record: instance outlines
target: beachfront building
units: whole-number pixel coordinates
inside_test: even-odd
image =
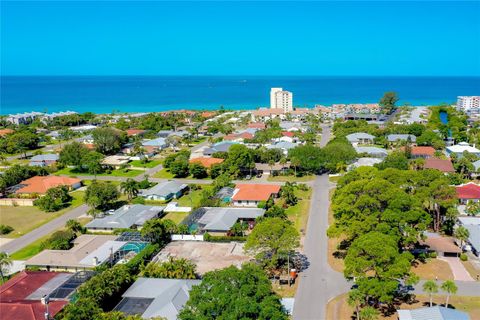
[[[480,113],[480,96],[458,96],[457,99],[457,104],[456,106],[457,110],[462,111],[468,114]]]
[[[270,108],[273,109],[282,109],[284,113],[285,112],[288,112],[293,111],[293,93],[285,90],[282,89],[284,88],[271,88],[270,95]]]
[[[25,112],[27,113],[11,114],[9,115],[4,119],[8,122],[19,125],[20,124],[28,124],[32,122],[39,117],[44,115],[43,113],[37,112]]]

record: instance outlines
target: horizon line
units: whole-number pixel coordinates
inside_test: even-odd
[[[440,77],[463,77],[480,78],[480,75],[330,75],[310,74],[306,75],[298,74],[285,75],[263,74],[231,74],[227,75],[213,74],[197,75],[199,74],[49,74],[0,74],[0,77],[427,77],[431,78]]]

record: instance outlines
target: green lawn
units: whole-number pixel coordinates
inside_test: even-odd
[[[12,260],[26,260],[34,256],[42,251],[42,247],[41,246],[42,242],[49,238],[52,235],[50,234],[39,239],[23,248],[16,252],[11,255],[10,256]]]
[[[295,225],[298,231],[305,233],[309,215],[310,201],[312,193],[312,188],[307,191],[296,190],[295,194],[296,194],[299,200],[297,204],[286,209],[286,212],[289,218]]]
[[[161,164],[163,162],[159,160],[153,160],[145,163],[141,163],[143,162],[139,160],[135,160],[128,163],[133,167],[143,168],[144,167],[149,168],[153,168]]]
[[[182,222],[184,218],[190,214],[189,212],[171,212],[162,218],[165,219],[169,219],[175,222],[177,225],[181,222]]]
[[[44,212],[34,206],[32,207],[26,207],[20,206],[16,207],[12,206],[0,206],[1,215],[0,222],[2,224],[8,225],[14,228],[14,231],[3,237],[12,238],[16,238],[21,236],[60,216],[72,209],[81,205],[83,202],[84,191],[75,191],[71,193],[74,198],[70,206],[59,211],[50,213]]]
[[[300,177],[297,177],[293,175],[283,176],[271,176],[269,175],[267,179],[267,181],[278,182],[306,182],[311,181],[315,179],[315,175],[308,175]]]
[[[171,179],[175,178],[174,177],[172,173],[170,173],[168,169],[164,168],[163,169],[159,171],[153,175],[154,178]]]
[[[342,176],[330,176],[329,179],[329,181],[333,183],[337,183],[338,181]]]
[[[201,195],[203,190],[208,190],[212,188],[213,188],[213,186],[207,185],[202,185],[200,189],[192,191],[191,190],[188,194],[184,195],[178,199],[172,200],[173,201],[177,201],[179,206],[192,207],[197,207],[200,205]]]
[[[112,173],[107,173],[97,174],[97,176],[102,176],[127,177],[135,177],[144,172],[141,170],[119,169],[114,170],[110,172]],[[82,172],[78,172],[71,168],[66,168],[56,171],[54,175],[59,175],[80,176],[93,176],[93,174],[86,173]]]

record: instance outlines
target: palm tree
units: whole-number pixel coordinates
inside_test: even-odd
[[[130,203],[132,199],[138,195],[139,191],[138,187],[138,183],[134,180],[130,178],[120,184],[120,188],[125,195],[127,195],[128,200]]]
[[[369,306],[367,306],[361,310],[359,314],[361,320],[373,320],[378,319],[379,315],[379,311],[373,307]]]
[[[2,283],[4,282],[4,273],[8,271],[8,270],[12,264],[12,261],[8,254],[5,252],[0,252],[0,275]]]
[[[454,235],[459,241],[460,239],[460,248],[463,248],[463,243],[469,238],[470,234],[469,235],[469,230],[462,226],[460,226],[454,231]]]
[[[429,294],[430,303],[430,307],[432,307],[433,301],[433,294],[438,292],[438,286],[436,282],[432,280],[427,280],[423,285],[423,290],[427,293]]]
[[[447,280],[443,282],[441,286],[441,289],[447,293],[445,307],[448,307],[448,303],[450,295],[452,294],[456,294],[458,288],[455,283],[451,280]]]
[[[364,295],[357,289],[354,289],[349,292],[348,300],[348,304],[355,307],[356,319],[359,320],[360,318],[359,312],[360,312],[359,308],[361,304],[364,299]]]
[[[297,158],[292,158],[291,160],[291,164],[294,168],[295,176],[297,176],[297,168],[300,164],[300,160]]]

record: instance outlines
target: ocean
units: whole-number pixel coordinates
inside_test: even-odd
[[[129,112],[150,112],[181,109],[216,109],[222,106],[229,109],[251,109],[269,105],[269,92],[271,87],[280,87],[293,92],[294,105],[300,107],[312,107],[316,104],[329,105],[337,103],[377,103],[385,91],[396,91],[400,99],[399,104],[426,105],[455,102],[458,95],[480,95],[480,77],[327,77],[305,76],[1,76],[0,113],[5,114],[33,111],[48,112],[71,110],[79,112],[91,111],[96,113]]]

